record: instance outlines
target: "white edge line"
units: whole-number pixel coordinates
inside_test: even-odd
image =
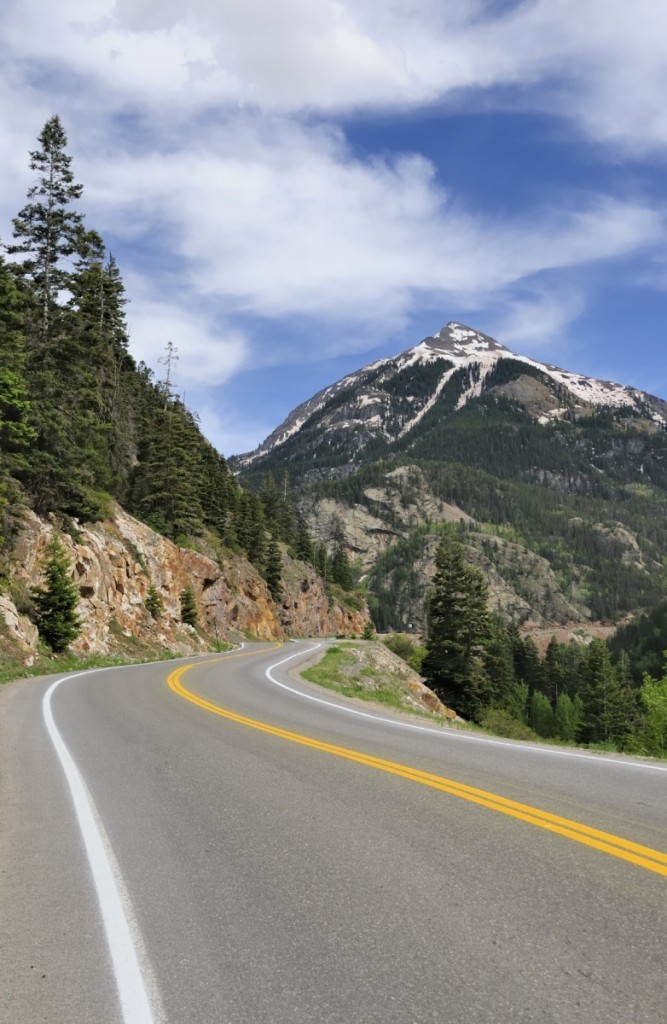
[[[318,649],[322,644],[316,646],[292,655],[270,666],[264,674],[276,686],[297,696],[334,709],[395,727],[427,733],[432,736],[440,737],[446,740],[456,740],[482,743],[523,752],[533,751],[539,754],[573,758],[590,761],[599,764],[607,764],[663,772],[667,772],[667,766],[607,757],[603,755],[585,754],[572,751],[544,747],[533,744],[499,740],[471,735],[448,728],[424,726],[392,719],[380,715],[362,711],[301,691],[281,682],[272,675],[272,669],[277,668],[301,654],[307,654]]]
[[[124,1024],[157,1024],[137,950],[141,942],[127,896],[123,899],[124,888],[115,860],[86,784],[54,721],[51,703],[52,695],[63,681],[102,670],[93,669],[61,678],[52,683],[44,695],[42,706],[46,727],[64,772],[69,788],[91,871],[113,967]]]

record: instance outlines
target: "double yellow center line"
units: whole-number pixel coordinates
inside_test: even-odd
[[[202,698],[183,686],[181,678],[198,663],[190,663],[177,669],[168,677],[168,684],[175,693],[202,709],[239,724],[276,737],[430,787],[544,829],[616,857],[655,873],[667,877],[667,854],[588,826],[462,783],[351,749],[328,743],[233,712]]]

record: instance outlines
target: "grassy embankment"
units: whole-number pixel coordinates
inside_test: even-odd
[[[346,696],[380,704],[386,707],[422,716],[434,721],[447,722],[444,717],[425,708],[421,710],[409,702],[415,700],[406,682],[406,674],[386,666],[381,667],[366,663],[364,658],[358,655],[365,650],[355,643],[342,643],[328,648],[319,662],[301,672],[301,676],[308,681]],[[370,644],[367,650],[373,650]]]

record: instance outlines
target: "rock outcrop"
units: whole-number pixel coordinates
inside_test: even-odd
[[[84,627],[71,649],[83,653],[107,653],[139,647],[187,653],[206,650],[216,642],[249,636],[261,640],[280,640],[292,636],[315,636],[362,631],[368,618],[367,609],[348,610],[330,601],[312,567],[284,556],[285,575],[283,603],[274,603],[265,581],[245,559],[228,553],[219,561],[197,551],[180,548],[116,506],[111,520],[91,525],[78,525],[69,533],[60,533],[81,597],[78,613]],[[12,552],[10,573],[14,595],[17,590],[27,597],[31,588],[41,583],[48,545],[58,527],[54,519],[44,520],[27,510]],[[0,597],[0,615],[12,640],[28,657],[38,644],[37,628],[18,611],[10,593]],[[181,622],[181,592],[190,586],[196,598],[200,628],[198,632]],[[156,619],[147,611],[146,602],[151,585],[158,592],[164,610]]]

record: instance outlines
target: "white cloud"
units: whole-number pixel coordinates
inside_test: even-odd
[[[572,268],[631,257],[664,241],[664,218],[646,202],[582,194],[508,219],[491,218],[447,192],[433,165],[417,153],[363,159],[351,152],[341,131],[316,119],[354,110],[415,109],[443,101],[451,110],[510,102],[514,109],[548,110],[569,119],[589,138],[643,155],[667,148],[667,8],[656,0],[535,0],[502,6],[488,0],[285,0],[279,5],[261,0],[144,0],[8,0],[0,12],[0,137],[3,141],[0,194],[3,233],[22,202],[28,180],[27,152],[46,117],[59,110],[70,135],[77,179],[83,181],[90,225],[126,245],[121,267],[132,302],[128,308],[134,352],[155,368],[168,340],[180,350],[177,382],[193,395],[222,384],[243,366],[293,361],[298,350],[308,359],[364,350],[411,319],[417,309],[465,308],[497,315],[493,332],[511,344],[546,344],[583,310],[586,289],[563,285]],[[249,446],[242,422],[200,398],[212,434],[233,431],[236,451]],[[292,342],[285,327],[298,318]],[[253,337],[269,338],[261,353]]]
[[[266,121],[241,117],[188,152],[107,159],[86,168],[87,179],[97,184],[88,194],[96,224],[132,238],[138,224],[165,224],[173,255],[184,268],[187,287],[202,299],[222,302],[228,313],[281,318],[299,316],[339,323],[393,323],[406,317],[415,303],[482,302],[537,274],[625,256],[664,240],[664,223],[648,205],[592,196],[564,208],[531,211],[513,222],[494,220],[469,212],[450,198],[437,181],[434,167],[419,155],[364,162],[354,158],[337,132],[277,121],[266,127]]]
[[[57,5],[41,0],[14,0],[4,13],[3,37],[25,61],[37,61],[82,77],[95,89],[99,109],[152,106],[175,118],[208,109],[251,105],[261,110],[290,112],[308,109],[331,113],[363,107],[413,107],[446,99],[483,97],[496,87],[519,87],[510,100],[538,110],[552,110],[576,122],[589,137],[644,151],[667,146],[667,115],[664,98],[667,81],[667,6],[655,0],[535,0],[502,8],[477,0],[442,3],[435,0],[401,0],[380,4],[375,0],[285,0],[278,6],[271,0],[191,0],[187,6],[173,0],[61,0]]]
[[[548,348],[556,342],[559,348],[563,348],[563,334],[568,325],[582,313],[585,307],[585,301],[581,290],[573,286],[567,287],[560,286],[546,289],[536,289],[519,297],[510,297],[494,320],[494,329],[502,344],[533,356],[539,348]]]
[[[128,309],[128,322],[130,333],[132,354],[154,369],[158,380],[163,376],[163,369],[159,364],[165,353],[167,344],[171,342],[177,349],[178,358],[173,375],[174,389],[178,394],[192,386],[212,388],[225,383],[244,365],[247,357],[247,342],[242,333],[217,323],[213,324],[184,306],[166,302],[140,299],[133,300]]]

